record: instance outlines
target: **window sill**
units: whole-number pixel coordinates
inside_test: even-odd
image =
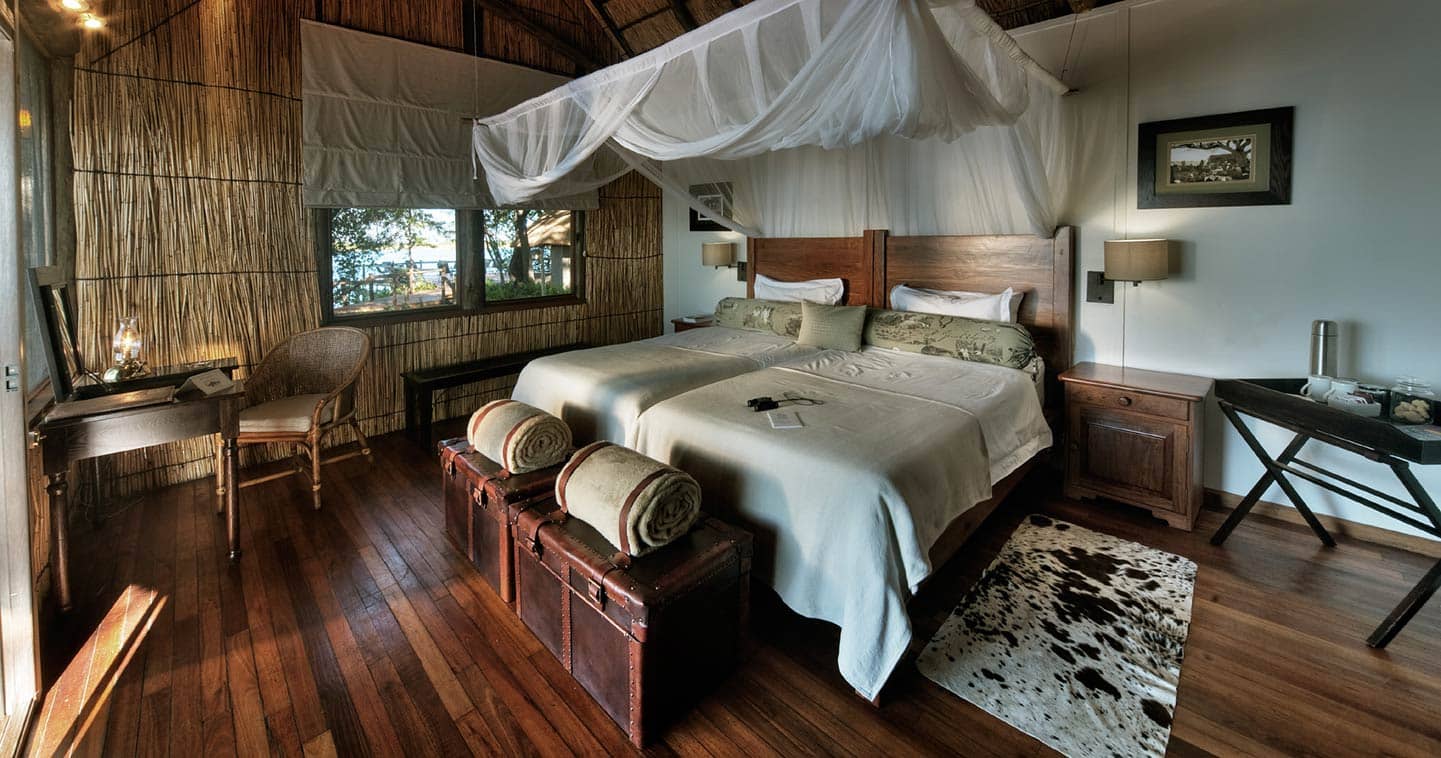
[[[585,304],[584,298],[576,295],[558,295],[548,297],[507,300],[484,304],[480,308],[468,309],[458,306],[445,306],[399,311],[384,311],[348,316],[332,316],[321,321],[323,326],[375,327],[393,324],[524,310],[536,310]]]
[[[582,296],[573,295],[559,295],[535,298],[521,298],[488,302],[484,304],[475,312],[480,314],[533,309],[542,309],[580,305],[586,303]]]

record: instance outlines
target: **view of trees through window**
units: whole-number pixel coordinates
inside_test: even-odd
[[[486,302],[511,299],[554,296],[573,293],[574,231],[573,213],[567,211],[507,210],[484,210],[485,226],[485,262]]]
[[[448,209],[346,208],[330,211],[329,228],[332,309],[336,317],[457,305],[461,301],[461,266],[477,266],[484,272],[484,303],[571,294],[575,286],[575,214],[568,211],[506,210],[459,211]]]

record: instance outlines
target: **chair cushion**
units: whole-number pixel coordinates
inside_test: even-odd
[[[312,415],[317,403],[324,399],[325,394],[305,394],[276,400],[249,407],[241,411],[239,418],[239,430],[240,434],[255,433],[305,433],[310,431]],[[323,409],[320,418],[322,424],[327,423],[332,419],[334,407],[333,401]]]

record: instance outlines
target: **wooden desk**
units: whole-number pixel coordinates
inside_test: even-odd
[[[56,595],[61,611],[68,611],[72,603],[68,561],[67,471],[72,463],[91,458],[219,433],[223,440],[223,509],[226,517],[230,559],[240,557],[238,507],[236,482],[238,418],[244,397],[243,384],[237,383],[230,391],[209,397],[79,416],[52,421],[48,417],[38,425],[36,439],[41,449],[44,473],[47,477],[54,551],[52,558]],[[60,402],[50,411],[52,415],[66,404]]]
[[[1273,483],[1278,486],[1325,547],[1336,547],[1333,539],[1302,498],[1290,478],[1303,480],[1434,537],[1441,538],[1441,509],[1409,468],[1412,463],[1423,465],[1441,464],[1441,438],[1418,427],[1406,428],[1374,418],[1364,418],[1299,396],[1306,379],[1234,379],[1217,381],[1216,390],[1219,407],[1266,471],[1211,539],[1212,544],[1221,545]],[[1411,500],[1397,497],[1297,457],[1304,446],[1313,439],[1390,468]],[[1437,561],[1367,639],[1369,646],[1383,649],[1441,587],[1441,561]],[[1261,444],[1242,418],[1242,413],[1296,433],[1291,442],[1274,458]]]

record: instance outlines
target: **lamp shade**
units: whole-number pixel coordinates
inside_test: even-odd
[[[1137,240],[1109,240],[1104,242],[1104,277],[1109,280],[1134,282],[1162,280],[1168,278],[1170,242],[1166,239],[1141,239]]]
[[[702,265],[719,267],[735,265],[735,243],[729,242],[721,243],[702,243]]]

